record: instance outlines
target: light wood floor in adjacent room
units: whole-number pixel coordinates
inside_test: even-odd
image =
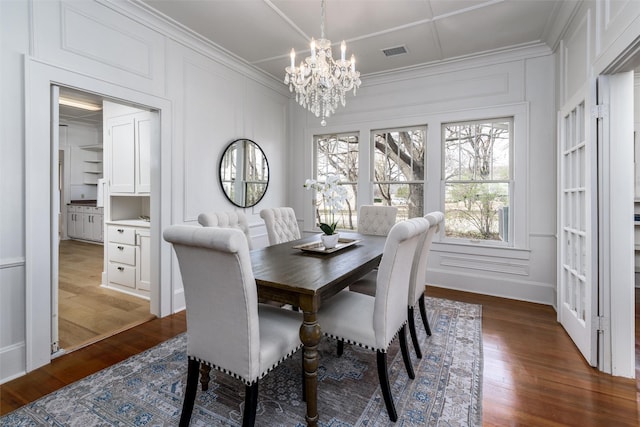
[[[483,426],[640,426],[639,406],[640,400],[636,380],[617,378],[601,373],[587,365],[561,326],[557,323],[555,310],[548,306],[493,297],[429,287],[427,295],[483,305],[483,355],[484,359],[482,400]],[[186,330],[185,312],[160,319],[156,319],[53,361],[48,365],[1,386],[0,401],[0,413],[5,414],[44,395],[151,347]],[[636,314],[640,307],[640,301],[636,298]],[[636,347],[637,356],[640,349]]]
[[[154,318],[150,313],[150,305],[148,300],[101,287],[101,277],[103,269],[104,249],[101,245],[72,240],[62,240],[59,249],[59,345],[66,353]]]

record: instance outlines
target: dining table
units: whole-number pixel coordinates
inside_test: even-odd
[[[319,418],[317,403],[317,372],[319,361],[317,348],[321,338],[321,326],[317,320],[317,312],[322,305],[329,304],[333,296],[378,266],[383,253],[386,237],[348,232],[340,232],[340,238],[337,248],[325,249],[320,242],[320,235],[317,234],[300,239],[253,250],[250,253],[259,298],[290,305],[302,311],[303,319],[300,329],[300,338],[303,345],[303,363],[305,380],[306,418],[307,426],[316,426]]]

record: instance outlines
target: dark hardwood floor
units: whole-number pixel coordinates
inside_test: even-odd
[[[483,425],[489,426],[640,426],[640,389],[636,380],[617,378],[599,372],[586,364],[566,333],[556,321],[556,312],[548,306],[438,288],[428,287],[427,295],[479,304],[483,305]],[[162,319],[156,319],[54,360],[48,365],[17,379],[0,386],[0,413],[5,414],[48,393],[151,347],[186,330],[185,316],[184,312]],[[638,310],[640,303],[637,292],[636,297],[636,326],[640,321]],[[640,348],[636,337],[636,361],[640,360]]]

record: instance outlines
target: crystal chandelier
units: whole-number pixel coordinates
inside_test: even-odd
[[[327,117],[334,113],[339,103],[344,107],[346,103],[345,94],[353,89],[354,96],[361,83],[359,71],[355,71],[355,58],[352,54],[350,61],[345,59],[346,43],[342,40],[341,47],[341,60],[333,60],[331,49],[331,41],[325,38],[324,26],[325,20],[325,0],[321,0],[322,17],[321,22],[321,38],[317,41],[312,38],[310,46],[311,56],[302,61],[299,67],[295,67],[295,50],[290,50],[291,65],[285,69],[286,73],[284,83],[289,85],[289,89],[296,92],[296,100],[301,106],[306,108],[317,117],[322,117],[321,125],[325,126]]]

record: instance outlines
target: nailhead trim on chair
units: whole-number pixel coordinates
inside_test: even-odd
[[[248,381],[237,374],[209,362],[193,356],[188,356],[188,359],[193,360],[206,365],[214,369],[224,373],[230,376],[243,382],[245,385],[250,386],[266,376],[266,375],[291,356],[302,347],[302,343],[300,345],[283,357],[268,369],[261,373],[258,377]]]
[[[343,341],[352,345],[356,345],[363,348],[374,351],[379,351],[383,353],[387,352],[388,347],[383,349],[379,349],[354,341],[328,333],[324,333],[325,336],[338,340]],[[406,320],[396,332],[390,341],[393,342],[396,338],[401,330],[406,324]]]

